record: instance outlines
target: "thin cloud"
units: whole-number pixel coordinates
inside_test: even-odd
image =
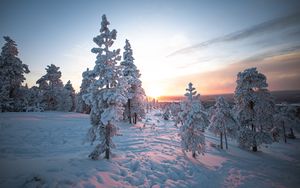
[[[243,60],[243,62],[255,62],[260,63],[258,62],[262,61],[267,58],[271,58],[277,56],[285,55],[300,51],[300,45],[294,45],[296,46],[292,46],[280,48],[259,54],[257,54]]]
[[[172,53],[167,56],[168,57],[174,56],[180,54],[185,54],[193,51],[200,48],[204,48],[214,44],[221,43],[232,42],[245,39],[251,37],[258,36],[264,33],[278,31],[297,26],[300,26],[300,12],[298,12],[293,14],[268,21],[251,27],[246,29],[235,32],[222,36],[206,41],[199,43],[195,45],[180,49]],[[298,32],[295,34],[299,34]]]
[[[198,92],[202,94],[210,94],[233,93],[235,89],[236,85],[236,79],[237,73],[246,69],[250,67],[257,67],[260,72],[264,73],[267,77],[267,81],[269,84],[269,90],[300,90],[300,73],[300,49],[296,50],[296,46],[294,49],[286,49],[287,53],[275,54],[272,52],[252,56],[248,58],[240,60],[219,69],[211,71],[203,72],[180,76],[169,80],[168,89],[171,92],[175,95],[181,95],[184,90],[186,83],[191,82],[196,86]]]

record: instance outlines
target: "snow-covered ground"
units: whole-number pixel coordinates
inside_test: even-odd
[[[206,154],[197,157],[197,159],[192,158],[190,153],[184,154],[181,149],[178,131],[173,122],[164,120],[159,116],[155,116],[159,111],[152,111],[143,122],[131,127],[128,123],[120,123],[120,135],[113,138],[117,148],[113,150],[112,160],[104,160],[92,161],[87,157],[93,147],[88,143],[83,143],[87,131],[90,126],[88,115],[73,113],[52,112],[36,113],[0,113],[0,187],[110,187],[300,187],[300,139],[288,140],[288,144],[276,143],[268,147],[263,147],[256,153],[242,150],[233,142],[229,142],[229,150],[220,150],[217,146],[219,139],[208,133],[206,134],[207,146]]]

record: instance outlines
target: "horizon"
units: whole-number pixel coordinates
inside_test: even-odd
[[[228,93],[222,93],[208,94],[204,94],[202,95],[201,93],[197,92],[197,94],[201,94],[199,95],[204,96],[221,95],[229,95],[234,94],[234,92]],[[300,92],[300,89],[296,90],[268,90],[272,93],[273,92]],[[184,98],[184,94],[180,95],[170,95],[158,96],[161,97],[179,97],[183,96]]]
[[[64,85],[69,79],[78,93],[82,78],[81,74],[88,68],[93,69],[96,56],[89,51],[94,47],[93,38],[99,34],[101,15],[106,13],[108,20],[111,24],[108,28],[117,30],[117,39],[112,49],[120,48],[122,53],[126,38],[130,40],[136,65],[142,74],[141,79],[147,95],[152,97],[167,96],[180,96],[184,94],[188,83],[192,82],[200,95],[217,95],[223,93],[234,93],[236,74],[247,68],[257,67],[258,71],[266,75],[270,90],[300,90],[300,2],[292,0],[286,1],[228,1],[224,2],[214,1],[172,1],[168,0],[160,1],[112,1],[108,2],[102,1],[46,1],[40,2],[35,0],[23,1],[0,1],[0,36],[10,36],[18,45],[19,57],[25,64],[29,65],[30,73],[26,75],[25,83],[33,87],[38,79],[45,74],[46,65],[54,64],[60,68]],[[5,40],[1,39],[0,45],[3,46]]]
[[[174,102],[183,100],[185,97],[183,93],[182,95],[170,96],[160,96],[156,98],[155,99],[159,101],[157,102]],[[203,101],[203,97],[212,97],[217,96],[215,97],[222,96],[233,96],[234,94],[234,92],[230,93],[225,93],[209,94],[205,94],[197,93],[200,94],[200,99],[201,97]],[[274,95],[274,93],[279,93],[286,92],[284,93],[292,92],[296,92],[300,94],[300,90],[277,90],[273,91],[270,91],[270,93]],[[150,99],[153,99],[153,98],[150,97]],[[286,99],[284,100],[288,100],[290,99]]]

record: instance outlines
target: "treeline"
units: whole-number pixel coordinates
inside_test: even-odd
[[[95,70],[90,70],[88,69],[82,73],[82,81],[79,92],[75,94],[75,91],[70,80],[65,84],[61,80],[62,73],[59,67],[53,64],[49,65],[45,68],[46,73],[41,78],[36,81],[37,86],[32,86],[30,89],[26,83],[24,86],[25,77],[30,71],[27,64],[25,64],[18,58],[18,50],[16,42],[6,35],[4,38],[5,42],[0,57],[0,112],[31,112],[54,111],[76,112],[89,114],[91,110],[91,105],[84,101],[84,96],[88,94],[90,85],[92,89],[95,80],[94,75],[96,75]],[[123,60],[117,68],[120,74],[127,80],[123,87],[128,86],[126,93],[128,96],[127,102],[124,106],[123,119],[129,119],[127,121],[136,123],[138,118],[140,118],[145,115],[144,106],[146,97],[140,78],[141,74],[134,64],[134,60],[130,43],[126,39],[124,49]]]
[[[209,108],[205,108],[200,101],[200,96],[196,91],[192,83],[189,83],[185,97],[187,98],[179,103],[171,103],[165,106],[163,116],[164,120],[173,120],[180,129],[181,143],[184,151],[191,151],[194,158],[198,154],[203,154],[206,148],[204,131],[209,131],[220,137],[220,149],[224,148],[228,149],[228,139],[232,139],[236,141],[241,148],[250,149],[255,152],[263,145],[265,145],[282,140],[286,143],[288,138],[295,139],[294,130],[300,132],[299,124],[300,120],[296,116],[296,109],[289,105],[284,105],[276,109],[274,99],[268,89],[267,77],[261,73],[255,68],[249,68],[237,74],[236,87],[233,98],[235,99],[232,107],[225,98],[221,96],[217,98],[215,104]]]
[[[47,66],[46,70],[46,74],[36,81],[37,86],[29,88],[27,84],[23,85],[25,79],[25,75],[30,72],[28,65],[24,64],[18,57],[18,51],[16,42],[6,35],[4,38],[5,42],[4,46],[2,48],[0,59],[0,111],[3,112],[42,111],[46,110],[59,111],[74,111],[76,106],[75,97],[75,91],[70,81],[65,84],[64,85],[61,79],[62,74],[58,67],[53,64]]]

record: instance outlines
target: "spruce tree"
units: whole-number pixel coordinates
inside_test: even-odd
[[[24,75],[30,72],[27,65],[22,63],[22,61],[17,57],[19,52],[18,53],[17,45],[14,40],[7,36],[4,37],[5,43],[2,49],[0,59],[0,111],[4,112],[5,111],[19,111],[23,109],[22,102],[19,101],[23,99],[22,92],[19,91],[25,79]]]
[[[172,117],[175,122],[174,126],[178,127],[178,123],[179,124],[181,123],[182,125],[181,115],[180,117],[182,107],[181,109],[181,107],[183,104],[182,103],[172,102],[170,106],[170,112]]]
[[[294,131],[295,127],[298,132],[299,132],[300,129],[298,125],[300,124],[300,120],[296,117],[296,108],[290,105],[286,104],[287,105],[280,106],[274,115],[274,123],[275,127],[272,129],[273,139],[276,141],[278,141],[278,137],[279,139],[281,136],[285,143],[287,142],[287,138],[291,138],[293,139],[295,138]]]
[[[171,116],[170,107],[168,104],[167,106],[165,106],[164,110],[163,115],[162,115],[164,120],[170,120]]]
[[[72,85],[70,80],[65,84],[64,88],[66,91],[65,99],[67,98],[68,101],[66,105],[67,107],[66,111],[74,111],[75,109],[75,91]]]
[[[224,97],[218,97],[211,114],[210,121],[209,130],[210,130],[215,134],[220,136],[220,146],[222,150],[223,148],[223,135],[225,140],[226,149],[228,149],[228,146],[227,137],[235,138],[236,132],[237,132],[237,128],[233,115],[231,114],[231,110],[228,103],[225,101]]]
[[[97,59],[94,68],[89,76],[92,81],[88,89],[88,93],[83,96],[85,102],[91,106],[91,110],[90,115],[92,127],[89,129],[88,138],[92,143],[97,140],[101,141],[96,146],[93,152],[88,156],[92,159],[98,159],[101,154],[105,152],[105,158],[110,159],[110,150],[115,146],[112,142],[112,137],[116,135],[116,122],[122,119],[124,110],[123,105],[127,102],[126,93],[128,86],[124,79],[121,77],[121,71],[117,64],[117,62],[121,60],[120,53],[120,49],[114,50],[110,50],[111,47],[116,39],[117,31],[108,29],[109,23],[105,15],[103,15],[101,24],[100,35],[96,36],[93,41],[99,46],[90,50],[97,55]]]
[[[76,108],[76,112],[85,113],[85,114],[89,114],[91,109],[90,110],[90,106],[85,103],[83,97],[86,93],[87,95],[87,90],[90,85],[92,81],[91,79],[90,81],[90,77],[89,74],[93,71],[90,71],[87,67],[87,70],[82,73],[82,82],[80,87],[80,91],[77,96]]]
[[[40,112],[44,111],[44,108],[39,104],[41,103],[40,98],[41,100],[40,93],[41,95],[40,90],[37,86],[32,86],[34,87],[29,88],[26,93],[26,111]]]
[[[39,79],[36,83],[38,84],[42,94],[42,98],[41,100],[42,104],[45,108],[45,110],[61,110],[63,105],[59,103],[62,101],[63,96],[60,96],[66,94],[63,90],[64,90],[63,82],[61,80],[61,71],[59,71],[60,67],[58,67],[53,64],[49,65],[48,65],[46,69],[45,69],[47,73]]]
[[[142,87],[142,83],[140,79],[141,73],[140,75],[139,71],[134,63],[133,52],[131,48],[131,46],[128,40],[126,38],[124,49],[125,50],[123,54],[123,60],[121,63],[123,75],[124,77],[127,81],[129,85],[128,94],[128,99],[127,103],[125,107],[125,111],[128,117],[129,123],[132,123],[132,116],[135,124],[136,122],[137,117],[144,117],[145,113],[144,105],[145,95],[144,89]]]
[[[196,91],[192,83],[189,83],[187,90],[186,88],[187,93],[185,95],[188,99],[183,103],[180,115],[181,117],[182,125],[180,128],[181,144],[184,151],[191,151],[194,158],[195,158],[197,153],[204,153],[205,149],[205,137],[204,132],[209,123],[208,121],[206,112],[205,112],[200,100],[200,96]]]

